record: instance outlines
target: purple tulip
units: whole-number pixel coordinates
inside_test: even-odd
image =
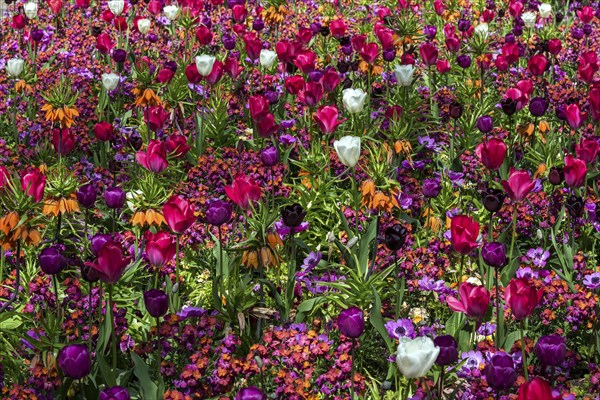
[[[127,52],[123,49],[114,49],[112,53],[113,60],[118,63],[122,63],[126,60],[127,56]]]
[[[510,389],[515,384],[517,377],[517,373],[514,367],[514,363],[511,357],[505,353],[499,352],[493,355],[487,364],[484,371],[488,385],[498,391]]]
[[[211,201],[206,211],[206,221],[210,224],[216,226],[220,226],[228,222],[231,217],[232,213],[232,205],[224,200],[216,199]]]
[[[364,331],[365,326],[364,315],[362,310],[357,307],[350,307],[340,312],[337,321],[339,330],[343,335],[354,339],[360,337]]]
[[[493,128],[493,122],[492,117],[488,115],[484,115],[484,116],[479,117],[476,123],[478,129],[483,133],[489,133]]]
[[[434,345],[440,348],[440,352],[436,360],[436,364],[440,366],[444,366],[452,364],[458,360],[458,345],[456,341],[453,336],[449,335],[444,335],[438,336],[434,339]]]
[[[65,376],[72,379],[80,379],[88,375],[91,370],[91,362],[89,353],[86,345],[80,344],[71,344],[62,348],[58,355],[58,363],[64,375]]]
[[[500,268],[504,267],[507,263],[506,250],[504,244],[499,242],[490,242],[484,244],[481,251],[482,257],[485,263],[490,266],[496,268]]]
[[[566,348],[565,339],[561,336],[557,334],[545,336],[539,338],[535,346],[535,352],[542,365],[549,366],[558,366],[565,360],[566,354]]]
[[[92,208],[96,201],[97,196],[97,192],[94,184],[90,183],[82,186],[77,190],[76,195],[78,201],[80,205],[81,205],[85,208]]]
[[[38,258],[39,260],[40,266],[43,272],[49,275],[53,275],[58,273],[65,268],[67,263],[65,258],[62,254],[58,246],[54,245],[43,249],[40,253]]]
[[[112,209],[118,209],[122,208],[125,203],[126,197],[125,192],[119,187],[110,187],[105,190],[103,195],[107,206]]]
[[[540,117],[544,115],[548,107],[548,102],[545,98],[539,97],[534,97],[530,102],[529,106],[529,110],[531,114],[535,117]]]
[[[263,164],[266,166],[270,167],[276,165],[279,161],[279,152],[277,148],[273,146],[271,146],[262,150],[260,157]]]
[[[104,244],[111,240],[111,235],[109,234],[97,234],[92,237],[90,241],[91,247],[90,247],[92,252],[96,257]]]
[[[467,55],[459,55],[456,60],[458,65],[462,68],[465,69],[470,67],[471,63],[471,58]]]
[[[144,303],[146,308],[151,316],[155,318],[158,318],[162,316],[167,312],[169,305],[169,299],[167,294],[163,291],[159,289],[151,289],[143,293],[144,299]]]
[[[126,388],[119,386],[115,386],[108,388],[106,388],[100,392],[98,400],[130,400],[130,396]]]
[[[237,394],[235,398],[235,400],[266,400],[267,398],[265,394],[259,389],[255,387],[249,387],[245,388],[242,388]]]
[[[436,177],[434,178],[426,179],[423,181],[422,190],[424,196],[428,198],[433,198],[437,197],[440,193],[442,188],[441,189],[440,179]]]

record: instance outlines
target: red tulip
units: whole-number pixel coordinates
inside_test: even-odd
[[[149,12],[153,15],[157,15],[161,13],[162,11],[163,6],[161,1],[159,0],[151,0],[148,4],[147,8]]]
[[[176,244],[173,237],[168,232],[161,232],[153,233],[150,231],[146,231],[145,236],[147,241],[146,248],[146,253],[151,265],[158,268],[162,267],[174,257],[176,250]]]
[[[516,17],[520,16],[524,7],[523,3],[519,1],[514,1],[510,3],[509,8],[509,12],[511,16],[516,18]]]
[[[256,126],[257,132],[259,136],[264,138],[269,137],[275,134],[279,128],[279,125],[274,122],[274,115],[268,112],[260,121],[256,121]]]
[[[77,8],[86,9],[90,6],[91,1],[89,0],[75,0],[75,4]]]
[[[379,46],[375,43],[367,43],[359,52],[360,55],[366,63],[371,64],[375,61],[379,53]]]
[[[109,9],[105,9],[101,14],[101,19],[105,22],[112,22],[115,17],[115,16]]]
[[[600,150],[600,145],[598,142],[597,138],[587,138],[589,139],[582,138],[578,145],[577,143],[575,150],[577,157],[581,159],[586,163],[589,164],[594,162]]]
[[[205,46],[210,44],[213,38],[213,34],[207,26],[201,25],[196,30],[195,35],[197,39],[201,46]]]
[[[164,143],[158,140],[151,140],[148,145],[146,151],[138,151],[136,154],[136,159],[138,163],[148,170],[156,173],[160,173],[168,167],[168,162],[166,156],[166,148]]]
[[[288,41],[278,41],[275,47],[276,54],[277,52],[278,59],[285,63],[293,63],[294,60],[297,54],[301,51],[302,45],[301,43],[292,43]]]
[[[482,285],[478,286],[472,284],[468,282],[463,282],[459,288],[459,292],[460,300],[453,296],[449,296],[447,299],[448,306],[454,311],[463,313],[470,318],[477,320],[482,319],[485,315],[489,306],[490,294],[486,288]]]
[[[260,94],[250,97],[248,102],[251,119],[255,121],[259,121],[263,119],[269,112],[269,107],[267,99],[263,95]]]
[[[75,146],[75,138],[72,133],[71,134],[67,128],[61,129],[52,129],[52,142],[55,150],[58,154],[62,155],[66,155],[72,151]]]
[[[160,83],[169,83],[175,74],[175,73],[172,69],[166,68],[162,68],[159,72],[157,76],[157,81]]]
[[[206,80],[210,85],[214,85],[220,81],[224,73],[223,64],[223,63],[218,60],[216,60],[213,65],[213,67],[209,75],[206,76]]]
[[[300,91],[304,89],[305,84],[304,80],[301,76],[295,75],[287,78],[286,77],[285,83],[285,87],[287,91],[293,95],[297,95]]]
[[[339,114],[338,109],[334,106],[321,106],[314,115],[313,117],[319,128],[323,133],[330,134],[334,132],[339,125],[345,121],[345,119],[338,119]]]
[[[508,62],[507,62],[505,57],[501,55],[499,55],[496,57],[495,64],[496,68],[500,71],[503,72],[508,70],[509,66]]]
[[[552,388],[548,382],[542,378],[536,376],[532,381],[522,384],[519,389],[518,396],[517,400],[553,400]]]
[[[543,289],[537,290],[533,284],[528,279],[522,278],[513,278],[505,290],[505,301],[511,309],[516,320],[521,320],[529,317],[539,302],[543,293]]]
[[[517,170],[511,167],[511,168],[508,180],[503,180],[502,185],[505,191],[508,195],[513,201],[520,201],[524,200],[528,193],[534,188],[535,184],[531,179],[528,172],[523,170]]]
[[[446,9],[442,0],[435,0],[434,3],[434,9],[435,13],[439,16],[442,16],[444,13]]]
[[[324,94],[322,85],[318,82],[310,82],[305,85],[305,89],[300,93],[299,100],[304,103],[310,107],[314,107],[318,105],[322,98]]]
[[[173,134],[166,139],[165,144],[168,154],[178,159],[183,158],[191,148],[187,143],[187,138],[180,134]]]
[[[162,212],[167,224],[173,232],[181,234],[194,224],[196,218],[193,206],[186,200],[180,196],[174,195],[164,204]]]
[[[586,113],[581,113],[581,112],[577,104],[571,104],[565,107],[565,116],[568,123],[571,128],[576,129],[580,128],[587,117]]]
[[[47,0],[48,5],[53,13],[57,15],[59,14],[62,8],[63,4],[62,0]]]
[[[254,60],[258,59],[260,55],[260,51],[262,50],[262,44],[261,40],[257,39],[256,35],[253,33],[247,33],[243,36],[243,40],[245,44],[245,49],[247,54],[250,59]]]
[[[594,81],[594,77],[595,73],[599,70],[600,66],[599,66],[597,53],[594,51],[588,51],[581,54],[579,59],[578,72],[580,79],[587,83],[591,83]]]
[[[476,147],[476,154],[477,156],[485,167],[491,170],[497,170],[503,163],[506,155],[507,149],[506,145],[502,139],[498,138],[492,138],[491,140],[485,140]]]
[[[565,182],[567,186],[575,188],[580,187],[585,183],[587,168],[586,164],[583,160],[577,159],[570,155],[565,156],[565,165],[564,170]]]
[[[334,91],[340,83],[340,79],[339,74],[334,68],[328,68],[323,75],[320,82],[325,92],[330,93]]]
[[[308,74],[315,69],[316,61],[316,54],[311,51],[306,51],[297,55],[295,61],[294,59],[294,63],[304,74]]]
[[[337,19],[330,22],[329,27],[331,33],[333,37],[337,39],[341,38],[345,36],[347,31],[347,27],[344,20],[340,18],[341,19]]]
[[[43,199],[45,185],[46,181],[46,177],[42,174],[38,168],[28,168],[22,172],[21,177],[21,188],[25,193],[33,198],[35,202],[39,202]]]
[[[459,215],[453,217],[451,220],[451,242],[454,249],[459,253],[465,255],[478,246],[477,240],[481,226],[471,218],[465,215]]]
[[[552,39],[548,40],[548,50],[550,54],[555,55],[559,54],[562,49],[562,44],[560,40],[561,39]]]
[[[391,29],[387,28],[381,28],[376,30],[376,34],[378,38],[381,43],[384,50],[394,49],[395,45],[394,38],[394,33]]]
[[[519,48],[517,44],[515,43],[507,43],[503,45],[502,50],[502,54],[504,58],[509,65],[514,63],[518,61],[519,57]]]
[[[596,83],[592,85],[589,94],[589,100],[588,98],[592,118],[595,122],[600,120],[600,83]]]
[[[168,114],[161,105],[155,105],[150,107],[145,110],[144,115],[145,121],[148,126],[150,130],[156,132],[162,129],[165,122],[168,116]]]
[[[96,47],[99,52],[103,54],[108,54],[113,47],[114,45],[110,37],[107,33],[103,33],[99,35],[98,36],[96,40]]]
[[[98,253],[97,259],[93,262],[86,262],[85,264],[95,270],[102,281],[108,284],[114,284],[118,282],[127,266],[130,264],[131,259],[128,257],[124,257],[121,244],[109,239],[101,248]]]
[[[0,166],[0,190],[2,190],[7,186],[11,179],[10,180],[10,175],[8,171],[4,165]]]
[[[238,206],[243,209],[248,209],[252,203],[258,201],[261,196],[261,188],[253,179],[245,175],[239,174],[241,175],[236,176],[231,186],[226,186],[225,191],[228,197]]]
[[[196,84],[197,84],[201,81],[202,77],[199,73],[195,62],[193,62],[186,67],[185,73],[189,83]]]
[[[429,66],[434,65],[437,61],[439,52],[435,44],[428,42],[424,42],[421,46],[419,50],[421,58],[426,65]]]
[[[529,59],[528,66],[529,71],[535,76],[542,76],[545,71],[548,65],[548,61],[543,54],[538,54],[533,56]]]
[[[588,24],[593,20],[595,13],[594,9],[590,6],[586,6],[576,12],[578,17],[579,17],[584,24]]]
[[[113,22],[114,27],[120,32],[124,32],[128,30],[128,25],[126,17],[121,15],[121,16],[116,17]]]
[[[443,74],[451,70],[451,66],[448,60],[438,60],[436,63],[436,67],[437,71],[441,74]]]
[[[238,23],[243,23],[246,19],[248,16],[248,11],[243,5],[237,4],[232,8],[233,15],[233,19]]]
[[[14,29],[19,30],[23,29],[26,25],[26,20],[24,16],[20,14],[18,14],[13,16],[11,23],[11,27]]]
[[[235,79],[240,75],[243,70],[243,69],[239,64],[238,60],[232,57],[229,57],[225,60],[224,65],[224,69],[227,74],[233,79]]]
[[[99,122],[94,125],[94,131],[95,137],[99,140],[103,141],[107,141],[111,139],[113,132],[113,126],[112,124],[108,122],[102,121],[103,122]]]

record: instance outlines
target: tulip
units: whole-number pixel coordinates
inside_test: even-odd
[[[107,206],[112,209],[118,209],[122,208],[125,203],[126,197],[125,192],[119,187],[111,187],[106,189],[105,190],[103,196]]]
[[[552,7],[551,4],[547,3],[543,3],[539,5],[538,6],[538,11],[541,18],[546,18],[550,17],[552,11]]]
[[[146,18],[142,18],[142,19],[137,20],[137,28],[140,33],[146,35],[149,31],[151,26],[151,22],[150,20]]]
[[[506,249],[503,243],[497,242],[490,242],[485,244],[482,248],[481,254],[484,262],[488,265],[494,268],[502,268],[507,264],[508,260],[506,256]]]
[[[553,400],[554,398],[550,384],[542,378],[538,377],[529,382],[522,384],[519,389],[517,400]]]
[[[338,326],[340,333],[349,338],[355,339],[361,336],[364,331],[365,326],[364,315],[362,310],[355,306],[342,310],[338,316],[337,321]]]
[[[35,19],[38,13],[38,4],[34,2],[28,2],[23,6],[24,12],[28,19]]]
[[[232,215],[232,208],[231,204],[225,201],[219,199],[215,199],[209,203],[206,212],[206,222],[212,225],[216,226],[220,226],[228,222]]]
[[[433,177],[435,178],[424,179],[421,189],[424,197],[429,198],[433,198],[437,197],[440,193],[442,188],[441,183],[439,177]]]
[[[205,77],[209,75],[212,71],[216,59],[214,56],[206,55],[200,55],[195,57],[195,63],[199,74]]]
[[[336,152],[341,163],[346,166],[350,168],[354,168],[358,162],[360,157],[361,149],[361,141],[360,137],[352,136],[345,136],[338,140],[334,141],[334,148]]]
[[[526,28],[530,29],[534,27],[537,18],[535,13],[529,11],[522,14],[521,17],[523,21]]]
[[[307,213],[299,203],[293,203],[295,204],[285,206],[281,210],[281,214],[282,220],[285,225],[290,228],[295,228],[299,227],[302,223]]]
[[[111,240],[112,236],[109,234],[96,234],[91,238],[90,243],[90,249],[92,253],[94,256],[98,256],[99,253],[101,249],[104,245],[105,244]]]
[[[463,313],[471,319],[480,320],[484,317],[488,309],[490,297],[488,290],[483,286],[477,286],[467,282],[465,282],[460,285],[459,290],[460,300],[453,296],[449,296],[447,299],[448,306],[454,311]]]
[[[111,0],[109,1],[108,2],[108,6],[113,15],[118,16],[123,12],[125,5],[125,4],[124,0]]]
[[[396,353],[396,363],[401,373],[409,379],[422,377],[426,375],[437,359],[440,353],[440,348],[436,346],[431,338],[425,336],[413,339],[405,338],[401,338]]]
[[[528,62],[528,68],[532,75],[537,76],[541,76],[545,71],[548,65],[548,61],[543,54],[538,54],[531,57]]]
[[[342,101],[344,106],[349,113],[357,113],[361,112],[364,108],[367,96],[367,94],[361,89],[357,89],[347,88],[342,91],[343,96]]]
[[[440,349],[440,351],[435,363],[440,366],[446,366],[452,364],[458,360],[458,345],[456,341],[453,336],[449,335],[443,335],[437,336],[434,340],[434,345]]]
[[[268,167],[271,167],[275,165],[279,162],[279,152],[277,148],[273,146],[271,146],[262,150],[261,153],[260,157],[263,164]]]
[[[150,231],[146,231],[145,236],[147,241],[146,248],[146,254],[151,265],[157,268],[161,268],[174,257],[176,250],[176,245],[173,237],[166,232],[161,232],[153,233]]]
[[[259,136],[263,138],[269,137],[275,134],[279,128],[279,124],[276,124],[274,120],[274,115],[270,113],[266,113],[260,121],[256,121],[256,130]]]
[[[168,225],[173,232],[180,234],[184,232],[193,225],[196,219],[193,206],[186,200],[180,196],[174,195],[163,205],[163,215]]]
[[[102,74],[102,83],[106,91],[110,92],[115,90],[120,82],[120,76],[114,73],[104,73],[106,74]]]
[[[146,151],[138,151],[136,154],[136,159],[138,163],[148,170],[156,173],[160,173],[168,167],[168,162],[166,156],[166,148],[164,143],[158,140],[151,140],[148,145]]]
[[[256,95],[250,97],[248,103],[250,115],[253,121],[259,121],[263,119],[269,112],[269,108],[267,100],[263,95]]]
[[[145,110],[144,115],[144,119],[150,130],[157,132],[162,129],[167,118],[169,116],[162,106],[158,105],[153,106],[149,107]]]
[[[465,215],[459,215],[452,218],[451,223],[451,242],[455,250],[464,256],[469,253],[478,246],[477,240],[480,228],[479,224],[471,218]]]
[[[127,389],[121,386],[115,386],[103,389],[99,394],[98,400],[130,400],[130,396]]]
[[[321,106],[313,116],[314,120],[317,124],[319,128],[323,133],[328,134],[334,133],[338,126],[343,123],[347,119],[338,119],[339,114],[338,109],[334,106]]]
[[[493,128],[493,121],[492,117],[488,115],[485,115],[478,118],[476,124],[477,128],[483,133],[489,133]]]
[[[55,245],[43,249],[40,253],[38,258],[40,265],[40,267],[45,274],[52,275],[56,274],[62,271],[67,265],[67,261],[60,251],[59,246]]]
[[[71,134],[67,128],[61,129],[52,129],[52,142],[56,153],[62,155],[66,155],[74,149],[75,145],[75,137]]]
[[[548,177],[549,182],[553,185],[556,186],[560,185],[563,182],[564,178],[564,172],[563,168],[556,167],[552,167],[549,172]]]
[[[180,9],[175,5],[169,5],[164,7],[163,11],[166,17],[171,21],[173,21],[178,17]]]
[[[482,197],[482,202],[486,210],[490,212],[498,212],[502,207],[504,202],[505,196],[504,192],[500,190],[488,187],[484,189],[481,193],[483,198]]]
[[[505,191],[508,195],[513,201],[520,201],[524,200],[529,192],[534,188],[535,184],[531,179],[529,175],[526,171],[518,170],[511,168],[508,180],[503,180],[502,185]]]
[[[26,25],[26,20],[24,16],[20,14],[15,14],[17,15],[13,15],[11,25],[15,30],[19,30],[23,29]]]
[[[114,45],[112,42],[111,38],[108,34],[105,33],[99,34],[96,39],[96,47],[100,53],[104,54],[108,54]]]
[[[424,42],[421,46],[419,50],[421,58],[426,65],[429,66],[436,64],[438,57],[439,52],[437,48],[434,43],[428,42]]]
[[[539,97],[534,97],[536,98],[532,98],[529,104],[529,110],[531,114],[535,117],[540,117],[544,115],[547,110],[549,104],[547,100],[545,98]]]
[[[562,42],[558,39],[551,39],[549,40],[548,41],[548,50],[550,54],[555,55],[559,54],[562,49]]]
[[[167,138],[165,142],[165,146],[166,150],[169,155],[179,159],[183,158],[191,148],[187,143],[187,138],[180,134],[173,134]]]
[[[113,134],[113,126],[111,123],[102,121],[95,124],[93,130],[94,128],[94,132],[95,136],[98,140],[105,141],[109,141],[111,138]]]
[[[394,73],[399,84],[404,87],[408,87],[412,85],[413,78],[414,72],[414,66],[410,64],[405,65],[397,65],[394,69]]]
[[[396,251],[402,248],[406,242],[407,234],[407,229],[403,225],[399,224],[395,224],[388,228],[387,228],[384,235],[385,239],[385,243],[387,248],[392,251]]]
[[[593,84],[589,92],[589,96],[588,100],[591,113],[593,121],[600,121],[600,83],[595,83],[597,84]]]
[[[502,391],[511,388],[515,383],[518,375],[511,357],[503,352],[498,352],[492,356],[490,360],[486,365],[484,371],[488,385],[497,391]]]
[[[213,37],[213,33],[211,31],[209,27],[202,25],[196,29],[195,35],[199,43],[203,46],[209,45],[212,41]]]
[[[260,60],[260,65],[265,68],[269,69],[274,65],[277,60],[277,53],[273,51],[266,49],[262,49],[259,56]]]
[[[87,346],[80,344],[70,344],[61,349],[58,355],[58,364],[62,371],[64,376],[75,380],[80,379],[88,375],[91,370],[91,361]]]
[[[9,59],[6,65],[6,70],[9,75],[14,78],[18,78],[21,74],[23,72],[24,66],[24,60],[19,58],[11,58],[13,59]]]
[[[340,82],[340,77],[338,72],[333,68],[328,68],[321,79],[322,86],[325,92],[330,93],[336,89]]]
[[[543,289],[537,290],[533,284],[528,280],[524,278],[513,278],[510,282],[505,291],[505,296],[506,304],[509,305],[516,320],[522,320],[529,317],[539,302],[543,293]]]
[[[46,177],[36,168],[30,168],[23,171],[21,175],[21,188],[27,195],[32,197],[36,203],[41,201],[43,197],[46,180]]]
[[[561,336],[557,334],[540,337],[534,348],[536,354],[542,365],[547,366],[556,367],[563,363],[566,357],[566,348],[565,339]]]
[[[491,170],[496,170],[500,168],[504,161],[506,155],[507,149],[506,145],[502,139],[498,138],[492,138],[492,139],[484,141],[476,147],[476,154],[477,156],[485,167]]]
[[[169,306],[169,298],[167,294],[163,291],[159,289],[151,289],[143,293],[145,307],[150,315],[155,318],[159,318],[164,315],[167,311]]]
[[[577,159],[570,155],[565,156],[565,163],[564,172],[565,182],[569,187],[576,188],[583,186],[586,180],[587,168],[586,164],[583,160]]]
[[[267,398],[265,394],[259,389],[255,387],[248,387],[246,388],[242,388],[237,394],[234,400],[267,400]]]
[[[583,201],[582,197],[574,195],[570,195],[565,202],[565,206],[569,214],[573,218],[580,218],[583,213],[584,207],[585,205]]]
[[[600,145],[596,138],[582,138],[578,145],[577,143],[575,150],[577,157],[584,161],[585,163],[589,164],[594,162],[600,150]]]
[[[566,106],[564,110],[566,119],[570,127],[574,129],[577,129],[581,127],[586,118],[586,115],[581,113],[579,107],[575,104],[571,104]]]
[[[251,178],[242,174],[240,174],[234,178],[231,186],[226,186],[225,191],[228,197],[239,207],[245,210],[249,208],[251,204],[259,200],[262,194],[260,186]]]
[[[487,37],[489,32],[489,27],[487,23],[481,23],[477,25],[474,30],[474,33],[482,37]]]
[[[85,263],[98,273],[100,280],[108,284],[114,284],[118,282],[127,266],[130,264],[131,259],[128,257],[124,257],[121,244],[109,239],[101,248],[98,253],[97,259],[93,262]]]
[[[96,186],[92,183],[87,184],[82,186],[76,191],[76,196],[79,204],[86,208],[91,208],[94,206],[97,196]]]

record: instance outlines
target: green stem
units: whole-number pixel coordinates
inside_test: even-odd
[[[161,372],[161,367],[162,361],[161,350],[162,346],[160,332],[159,323],[159,319],[160,318],[156,317],[156,324],[157,344],[157,352],[158,360],[157,377],[160,378]]]
[[[114,305],[113,298],[113,285],[109,285],[109,299],[108,310],[110,313],[111,328],[112,336],[112,370],[116,372],[117,358],[117,338],[115,326],[114,322],[114,318],[113,305]]]
[[[88,287],[89,287],[88,312],[88,349],[91,355],[92,347],[92,341],[93,337],[92,332],[93,310],[92,303],[92,299],[93,283],[89,281]]]
[[[350,383],[351,395],[351,400],[354,400],[355,396],[354,395],[354,381],[355,361],[355,357],[356,339],[352,339],[351,360]]]
[[[524,320],[520,329],[521,337],[522,362],[524,371],[524,376],[526,381],[528,381],[528,367],[527,362],[525,345],[524,336],[524,325],[525,323]]]
[[[398,252],[394,251],[394,255],[395,261],[394,266],[395,274],[394,279],[395,277],[396,287],[396,309],[395,318],[399,320],[400,309],[401,305],[400,304],[400,300],[401,296],[400,291],[399,268],[399,262],[398,258],[397,253]]]
[[[517,206],[516,202],[513,206],[513,210],[512,223],[512,228],[511,243],[510,252],[511,262],[514,257],[514,248],[516,233],[516,226],[517,210]]]
[[[501,325],[503,328],[504,322],[504,315],[500,309],[500,301],[499,278],[499,274],[498,269],[495,269],[494,282],[495,280],[495,289],[496,299],[495,297],[496,311],[497,325],[495,333],[495,349],[498,350],[500,345],[500,331]]]
[[[55,305],[56,309],[57,317],[60,321],[61,316],[60,309],[60,305],[58,291],[58,287],[57,278],[55,274],[52,277],[53,288],[54,290],[56,300]]]

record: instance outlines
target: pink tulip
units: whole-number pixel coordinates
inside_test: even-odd
[[[576,188],[580,187],[584,185],[586,179],[587,167],[585,161],[575,158],[568,154],[565,158],[565,166],[564,168],[565,182],[569,187]]]
[[[345,121],[345,119],[338,119],[339,114],[338,109],[334,106],[321,106],[314,115],[313,117],[319,128],[323,133],[330,134],[334,132],[339,125]]]
[[[536,289],[534,285],[527,279],[523,278],[516,278],[511,280],[505,291],[505,300],[512,312],[516,320],[521,320],[530,316],[540,300],[543,293],[543,289]]]
[[[511,167],[510,174],[508,180],[503,180],[502,185],[505,191],[508,195],[513,201],[520,201],[524,200],[529,192],[533,189],[535,185],[530,176],[528,172],[523,170],[517,170]]]
[[[477,320],[482,319],[485,315],[489,306],[490,294],[486,288],[483,285],[479,286],[474,285],[468,282],[463,282],[459,288],[459,292],[460,300],[453,296],[449,296],[447,299],[448,306],[454,311],[463,313],[468,317]]]

